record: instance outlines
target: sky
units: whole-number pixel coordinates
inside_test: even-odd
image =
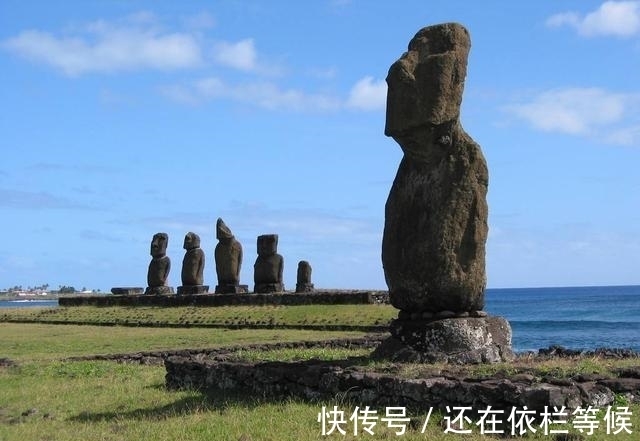
[[[226,1],[112,0],[49,2],[26,0],[0,1],[0,287],[48,285],[104,290],[119,286],[145,286],[151,237],[158,232],[169,233],[170,285],[179,287],[184,235],[191,231],[199,234],[206,255],[205,284],[216,285],[214,258],[216,218],[222,217],[245,249],[240,282],[252,287],[257,235],[279,233],[279,252],[285,259],[284,282],[287,289],[295,288],[297,261],[310,261],[316,288],[386,289],[380,255],[385,203],[402,155],[400,147],[384,134],[387,71],[420,28],[443,22],[460,22],[468,28],[472,42],[461,117],[463,127],[483,149],[489,167],[487,273],[489,288],[640,284],[640,1],[518,1],[406,0]]]

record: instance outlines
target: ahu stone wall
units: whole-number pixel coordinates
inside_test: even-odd
[[[622,375],[618,378],[608,378],[595,375],[583,375],[570,379],[538,378],[529,374],[514,375],[509,378],[500,375],[483,378],[456,378],[449,376],[434,376],[427,378],[403,378],[392,374],[369,372],[349,365],[349,361],[341,362],[325,362],[316,360],[300,362],[269,362],[251,363],[208,358],[175,356],[165,359],[166,375],[166,386],[171,389],[196,389],[215,396],[224,393],[275,399],[293,397],[305,400],[349,400],[361,406],[402,406],[415,411],[427,411],[430,407],[443,410],[448,406],[467,406],[476,410],[490,407],[497,409],[527,408],[540,412],[547,406],[565,407],[571,409],[590,406],[601,408],[613,404],[616,394],[625,394],[630,401],[640,402],[640,381],[637,370]]]
[[[329,290],[327,291],[316,291],[312,293],[275,293],[261,294],[257,293],[243,294],[205,294],[183,295],[101,295],[60,297],[57,303],[61,306],[158,306],[164,307],[179,306],[224,306],[247,305],[253,306],[276,305],[290,306],[295,305],[324,304],[334,305],[347,304],[377,304],[388,303],[388,291],[355,291]]]

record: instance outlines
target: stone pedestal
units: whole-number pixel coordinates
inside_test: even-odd
[[[313,292],[315,288],[313,283],[299,283],[297,284],[296,285],[296,293],[302,293]]]
[[[224,284],[220,285],[216,285],[215,290],[215,294],[233,294],[248,293],[248,285],[234,284]]]
[[[284,292],[284,284],[280,283],[256,283],[254,286],[254,293],[273,293]]]
[[[112,288],[111,289],[111,293],[115,295],[136,295],[143,294],[144,292],[144,288],[140,287],[114,287]]]
[[[493,363],[513,360],[514,356],[511,347],[511,328],[509,324],[504,318],[495,316],[479,317],[450,318],[437,320],[421,319],[397,319],[391,322],[390,329],[392,337],[381,344],[372,355],[377,358],[390,359],[394,361],[425,362],[445,362],[459,364]]]
[[[208,285],[187,285],[183,286],[179,286],[177,289],[177,295],[182,295],[203,294],[208,293],[209,287]]]
[[[146,295],[171,295],[175,294],[173,287],[167,286],[156,286],[152,287],[147,287],[144,293]]]

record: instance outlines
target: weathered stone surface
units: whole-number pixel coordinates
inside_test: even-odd
[[[112,287],[111,289],[111,293],[117,295],[136,295],[143,294],[144,290],[144,288],[140,287]]]
[[[278,237],[277,233],[258,236],[257,241],[257,248],[258,256],[254,265],[254,292],[259,293],[280,292],[284,291],[284,285],[282,280],[284,263],[283,257],[277,253]]]
[[[165,286],[158,286],[154,287],[147,287],[144,294],[147,295],[171,295],[175,293],[173,287]]]
[[[218,283],[215,293],[225,293],[244,292],[235,287],[239,286],[240,278],[240,274],[243,257],[242,245],[235,238],[231,231],[221,218],[218,218],[216,225],[216,237],[219,241],[215,248],[215,264]]]
[[[268,293],[262,294],[250,293],[208,294],[191,297],[182,296],[138,295],[125,296],[121,295],[97,296],[93,295],[71,296],[65,296],[58,299],[59,305],[67,307],[80,306],[155,306],[168,307],[191,306],[226,306],[237,305],[258,306],[273,305],[277,306],[292,305],[308,305],[315,304],[332,305],[355,304],[388,304],[388,293],[381,291],[366,291],[346,290],[316,291],[312,293]],[[373,326],[355,327],[361,330],[366,331],[379,332],[387,330],[387,326],[381,324]],[[167,292],[152,292],[147,294],[173,294],[173,291]],[[331,325],[326,325],[327,328],[338,327]],[[356,329],[347,325],[345,329]],[[170,291],[169,287],[163,287]]]
[[[275,293],[284,292],[284,287],[283,283],[256,283],[254,286],[254,293]]]
[[[157,233],[153,236],[150,248],[150,252],[152,259],[148,267],[147,282],[148,286],[147,291],[152,288],[166,287],[168,277],[171,267],[171,263],[170,259],[166,254],[166,250],[168,243],[168,235],[165,233]]]
[[[459,119],[470,41],[467,30],[459,24],[450,23],[427,27],[419,31],[409,44],[409,50],[391,66],[388,74],[387,117],[385,134],[394,138],[400,145],[404,154],[386,204],[382,254],[383,266],[392,304],[399,309],[414,312],[450,310],[456,312],[482,310],[484,306],[485,272],[485,244],[488,230],[486,197],[488,182],[488,170],[480,148],[462,129]]]
[[[448,374],[403,378],[389,373],[371,372],[361,367],[357,368],[344,362],[311,360],[303,362],[233,362],[223,356],[218,358],[212,354],[208,357],[190,356],[170,356],[165,359],[167,387],[171,389],[198,389],[209,394],[218,394],[223,391],[269,397],[273,399],[292,397],[308,400],[334,399],[338,396],[345,400],[376,408],[401,405],[412,411],[423,411],[433,408],[450,414],[446,407],[461,406],[470,407],[473,413],[490,407],[503,410],[507,416],[513,408],[533,410],[539,418],[544,410],[565,407],[569,413],[580,407],[595,406],[601,409],[613,404],[616,395],[607,387],[589,382],[563,385],[534,381],[530,376],[524,375],[507,377],[465,378]]]
[[[640,394],[640,379],[634,378],[619,378],[615,379],[607,379],[599,381],[598,384],[602,385],[608,388],[617,393],[631,392],[637,395]]]
[[[177,287],[177,295],[181,295],[205,294],[208,293],[209,287],[208,285],[185,285]]]
[[[218,294],[237,294],[248,293],[248,285],[238,284],[225,284],[221,285],[216,285],[214,293]]]
[[[309,262],[303,260],[298,263],[297,274],[296,293],[307,292],[314,292],[314,285],[311,281],[312,268]]]
[[[197,234],[190,232],[185,235],[183,248],[186,250],[183,260],[181,277],[183,286],[190,286],[203,285],[204,278],[203,275],[205,263],[205,256],[203,251],[200,247],[200,238]]]
[[[515,357],[511,347],[511,329],[509,323],[502,317],[489,317],[479,318],[459,318],[428,320],[395,320],[390,324],[391,338],[373,355],[380,358],[386,358],[396,361],[467,363],[492,363],[511,360]]]
[[[614,392],[610,389],[602,385],[597,384],[594,382],[584,382],[582,383],[577,383],[582,398],[587,401],[589,405],[597,408],[606,407],[608,404],[613,402],[615,398]]]

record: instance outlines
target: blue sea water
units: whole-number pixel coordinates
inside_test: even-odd
[[[0,300],[0,308],[12,308],[35,307],[53,307],[58,305],[58,300]]]
[[[640,351],[640,286],[601,286],[597,287],[530,288],[510,289],[487,289],[486,294],[486,310],[489,314],[503,316],[510,322],[513,333],[513,348],[518,352],[547,348],[551,345],[560,345],[570,349],[627,348]]]

